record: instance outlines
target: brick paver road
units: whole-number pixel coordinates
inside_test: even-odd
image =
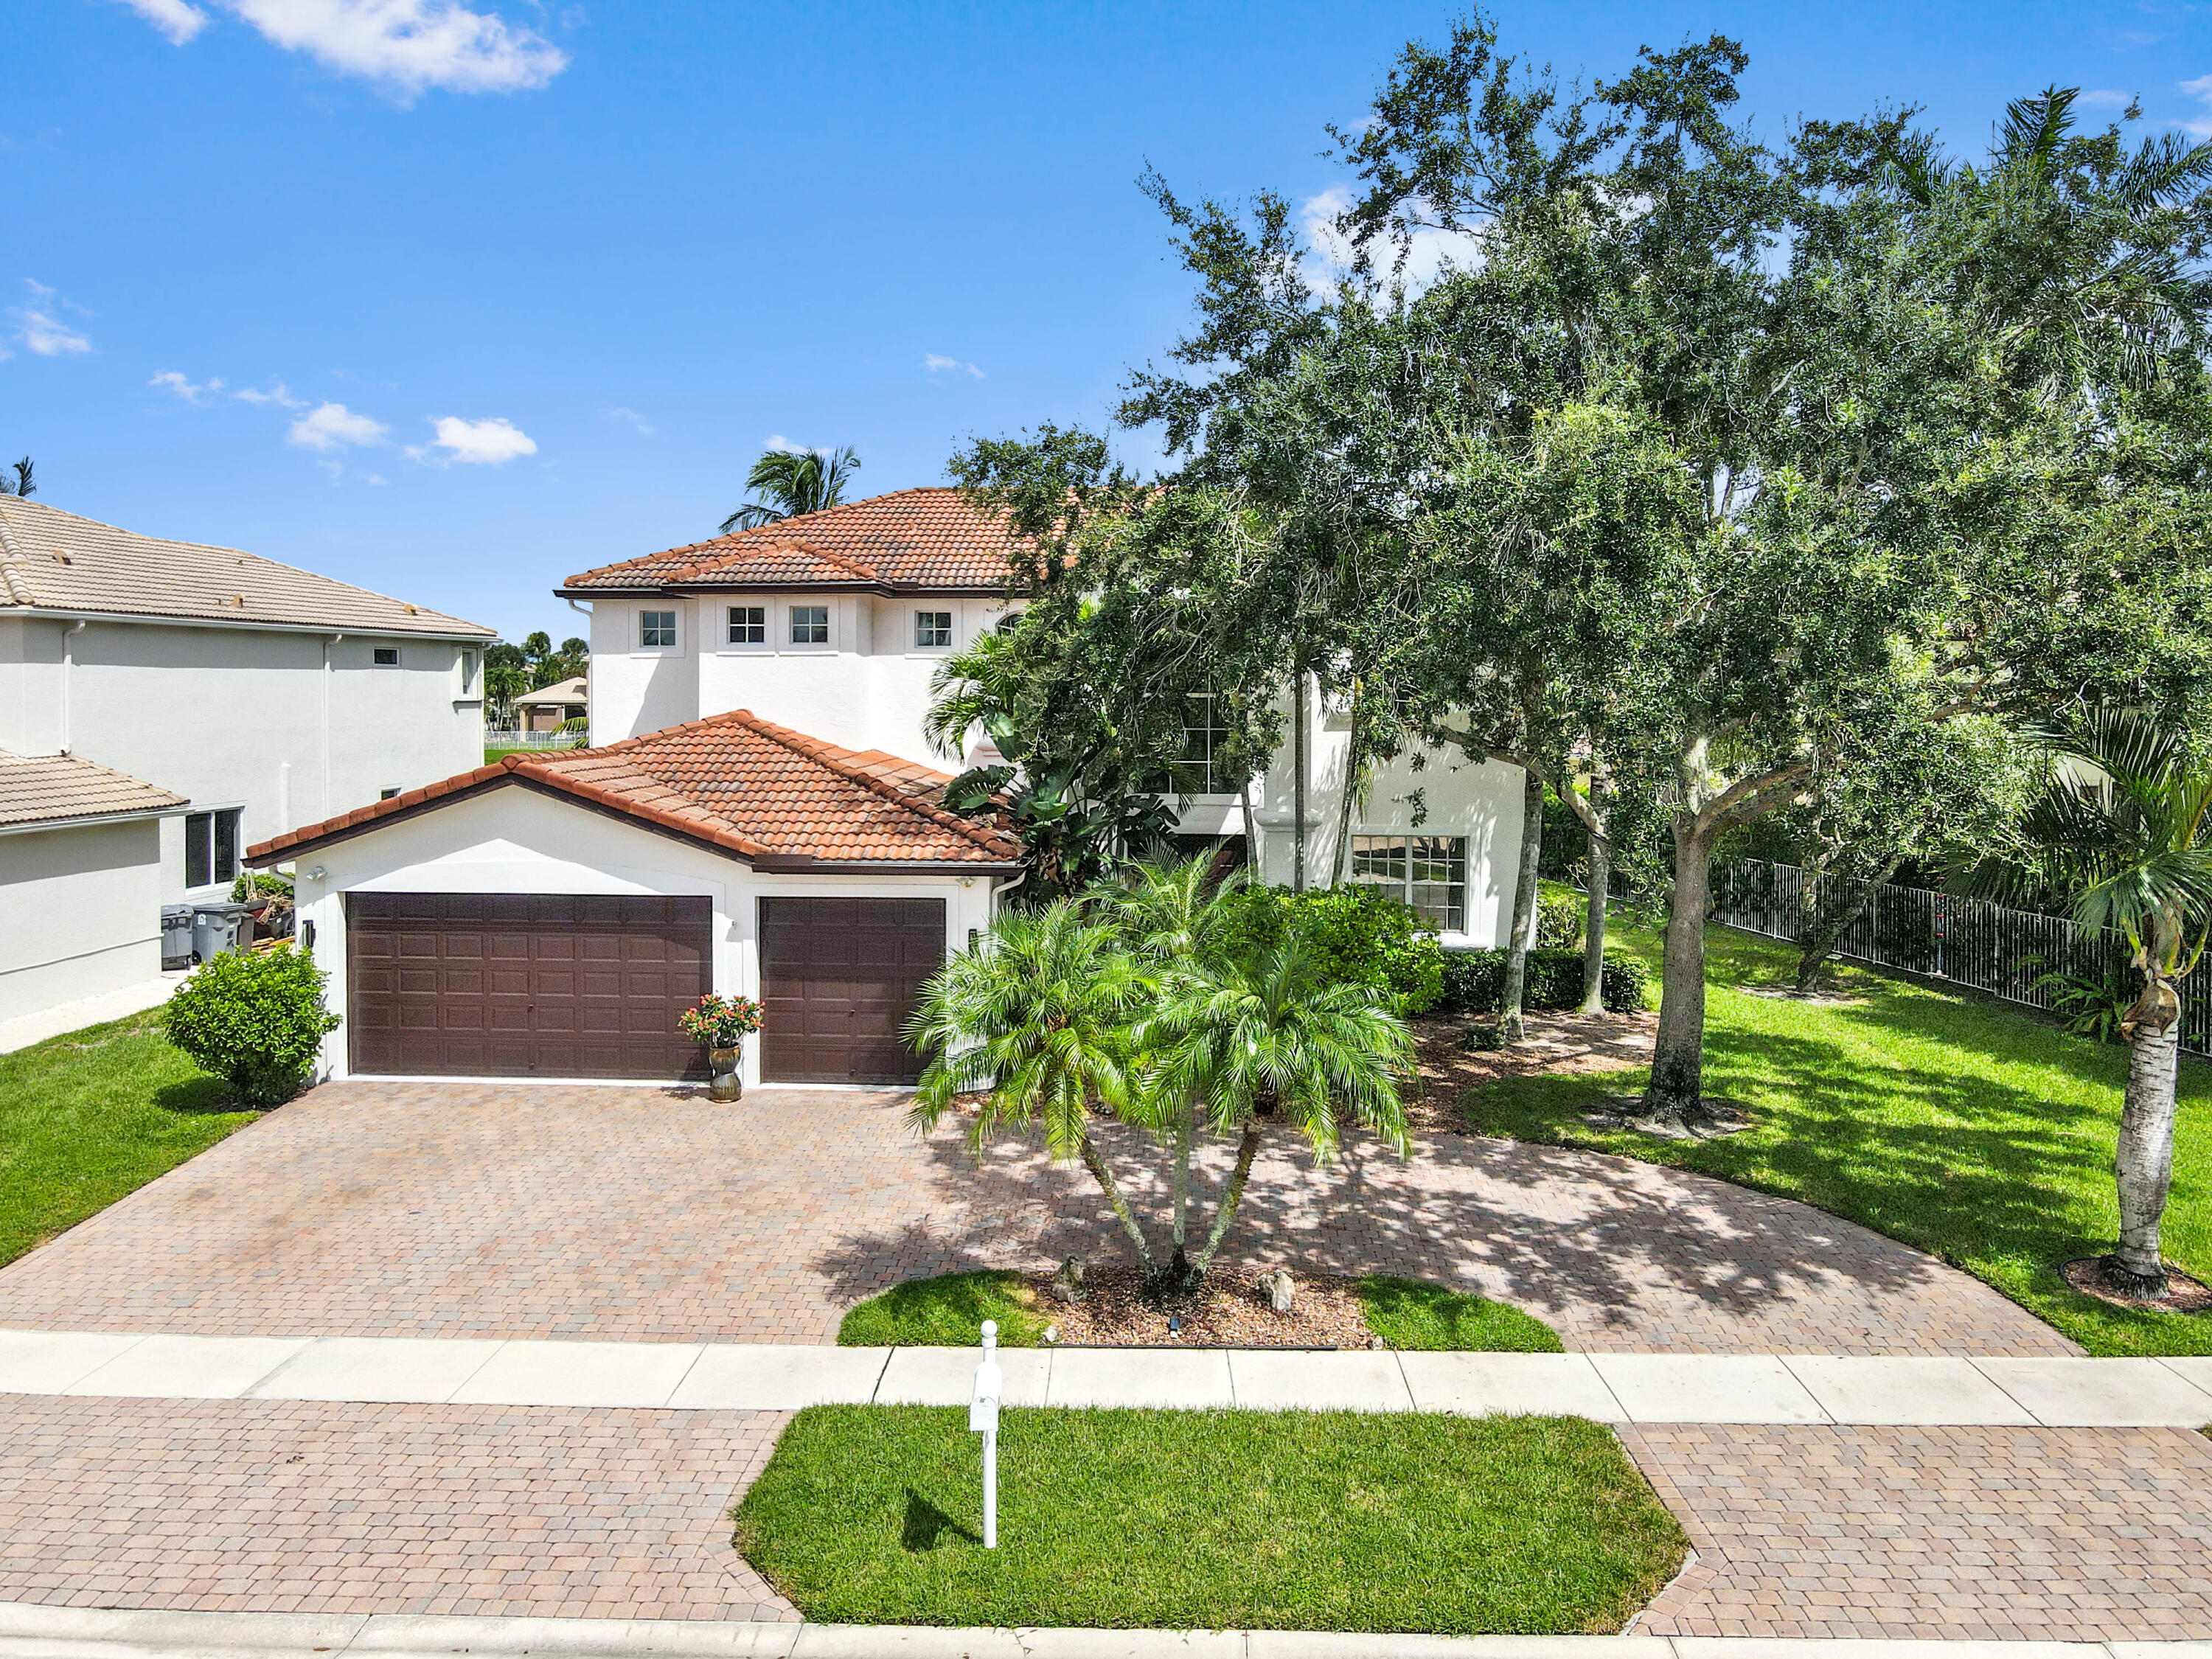
[[[1688,1636],[2099,1640],[2212,1639],[2212,1443],[2188,1430],[1682,1426],[1626,1429],[1622,1435],[1662,1497],[1685,1519],[1700,1557],[1637,1623],[1638,1632]]]
[[[1046,1266],[1070,1250],[1117,1253],[1122,1246],[1088,1176],[1017,1146],[972,1164],[954,1125],[919,1139],[895,1095],[766,1091],[732,1106],[656,1089],[353,1083],[319,1087],[0,1272],[0,1326],[252,1334],[814,1341],[830,1340],[846,1306],[900,1279],[967,1265]],[[1631,1160],[1455,1134],[1428,1134],[1409,1162],[1364,1145],[1317,1171],[1286,1140],[1264,1154],[1227,1253],[1333,1272],[1386,1271],[1459,1283],[1516,1303],[1550,1322],[1573,1348],[1714,1352],[2061,1354],[2074,1347],[2013,1303],[1922,1254],[1805,1206]],[[1161,1173],[1126,1139],[1113,1153],[1134,1195],[1155,1200]],[[1226,1169],[1226,1146],[1212,1152],[1209,1180]]]
[[[764,1462],[786,1417],[773,1413],[0,1396],[0,1600],[120,1608],[749,1620],[798,1617],[732,1547],[728,1510]]]

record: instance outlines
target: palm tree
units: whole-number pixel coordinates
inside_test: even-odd
[[[790,517],[818,512],[842,503],[850,477],[861,464],[850,447],[831,451],[768,450],[755,462],[747,477],[747,487],[758,499],[740,507],[720,524],[721,533],[751,529]]]
[[[1092,1112],[1127,1110],[1139,1088],[1131,1025],[1145,999],[1146,983],[1113,927],[1091,918],[1077,901],[1063,899],[1036,911],[1007,913],[996,920],[982,945],[956,956],[925,987],[907,1030],[910,1042],[930,1054],[909,1117],[919,1127],[933,1127],[963,1096],[981,1102],[967,1135],[975,1154],[1002,1128],[1027,1131],[1041,1123],[1051,1156],[1079,1159],[1101,1188],[1150,1279],[1154,1270],[1148,1243],[1091,1134]]]
[[[33,461],[27,455],[10,466],[0,467],[0,495],[12,495],[27,498],[36,493]]]
[[[2114,1159],[2121,1224],[2118,1249],[2106,1265],[2110,1281],[2132,1295],[2160,1298],[2168,1290],[2160,1235],[2172,1170],[2181,1002],[2179,984],[2200,961],[2212,936],[2212,763],[2190,753],[2180,742],[2133,710],[2097,709],[2045,738],[2053,762],[2045,784],[2021,823],[2018,845],[1976,872],[1976,886],[1992,896],[2023,902],[2055,894],[2081,927],[2124,934],[2143,989],[2120,1024],[2132,1053]]]
[[[1239,1210],[1267,1123],[1280,1121],[1304,1135],[1318,1163],[1330,1160],[1340,1140],[1345,1115],[1381,1134],[1403,1154],[1408,1138],[1396,1080],[1410,1066],[1413,1043],[1403,1020],[1375,989],[1331,978],[1318,958],[1294,939],[1277,946],[1194,958],[1168,982],[1161,1007],[1136,1033],[1153,1069],[1150,1096],[1158,1102],[1194,1103],[1219,1133],[1240,1133],[1237,1158],[1203,1247],[1188,1258],[1179,1240],[1168,1271],[1170,1283],[1186,1287],[1202,1280]]]

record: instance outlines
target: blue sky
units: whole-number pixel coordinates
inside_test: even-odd
[[[968,435],[1103,416],[1127,367],[1158,352],[1186,316],[1187,291],[1133,179],[1148,161],[1187,193],[1275,187],[1305,203],[1343,183],[1321,151],[1323,122],[1353,120],[1407,37],[1440,34],[1456,7],[1428,4],[796,5],[422,0],[19,0],[9,9],[9,95],[0,107],[0,453],[35,456],[44,501],[149,532],[236,545],[521,633],[584,631],[549,589],[566,573],[702,537],[741,499],[743,472],[769,440],[857,447],[864,494],[943,479],[945,458]],[[2055,82],[2143,101],[2145,124],[2212,124],[2212,26],[2201,6],[2129,4],[1513,4],[1499,10],[1502,46],[1573,76],[1616,74],[1640,45],[1727,32],[1752,54],[1746,105],[1771,131],[1795,115],[1854,115],[1882,100],[1921,103],[1957,149],[1978,149],[2006,100]]]

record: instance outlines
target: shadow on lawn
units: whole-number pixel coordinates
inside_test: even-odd
[[[948,1535],[980,1546],[981,1535],[957,1521],[911,1486],[907,1486],[901,1546],[908,1553],[922,1553],[935,1550]]]

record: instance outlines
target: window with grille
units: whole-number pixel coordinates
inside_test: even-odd
[[[828,607],[822,605],[795,606],[790,608],[790,638],[792,643],[821,645],[830,643]]]
[[[1467,844],[1463,837],[1362,835],[1353,836],[1348,874],[1352,881],[1385,888],[1442,932],[1464,932]]]
[[[765,643],[765,607],[734,605],[727,608],[728,641],[732,644],[757,645]]]
[[[1243,783],[1224,753],[1229,732],[1212,694],[1194,694],[1185,699],[1183,750],[1175,769],[1176,788],[1190,794],[1234,793]]]
[[[918,611],[915,614],[915,646],[920,648],[950,647],[952,642],[952,613],[948,611]]]
[[[647,610],[640,612],[640,646],[647,648],[673,648],[677,644],[677,613],[673,611]]]

